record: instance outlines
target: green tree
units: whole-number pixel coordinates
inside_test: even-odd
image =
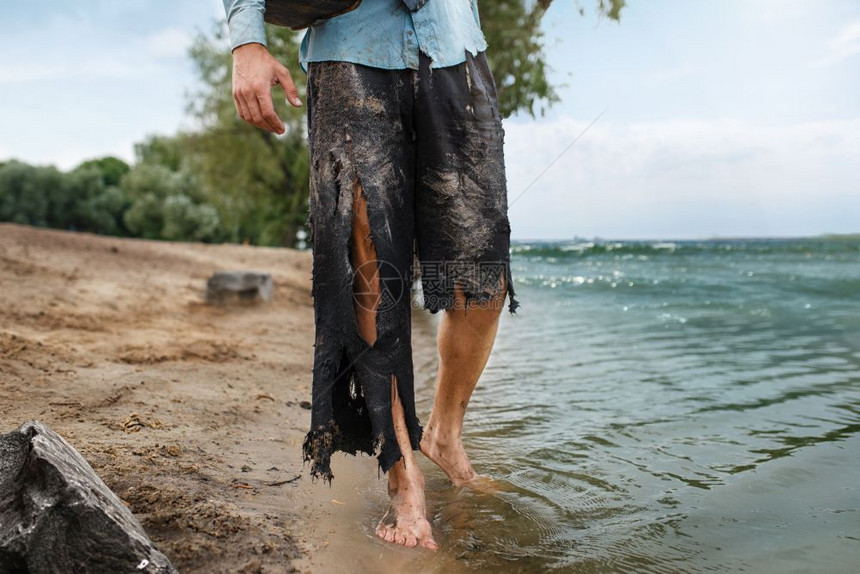
[[[118,186],[110,186],[105,188],[103,192],[95,196],[89,198],[78,207],[77,213],[81,229],[104,235],[126,236],[130,234],[124,223],[124,214],[131,204]]]
[[[35,202],[26,208],[22,205],[27,191],[28,181],[34,176],[34,168],[22,162],[12,160],[5,163],[0,170],[0,221],[24,224],[35,224],[46,219],[46,207],[43,203],[41,195],[29,199]]]
[[[203,87],[190,98],[189,109],[203,127],[199,131],[184,135],[185,149],[189,167],[199,178],[210,200],[216,207],[230,240],[263,245],[294,245],[297,231],[304,225],[307,210],[309,173],[305,134],[305,111],[288,106],[281,97],[274,97],[276,110],[285,123],[286,133],[282,136],[276,136],[247,124],[236,115],[231,88],[231,53],[220,25],[213,35],[199,35],[190,51]],[[267,30],[268,50],[288,67],[299,85],[300,96],[304,96],[304,74],[298,66],[298,35],[291,30],[270,26]]]
[[[128,233],[123,221],[123,216],[130,203],[117,185],[129,170],[128,164],[116,158],[107,157],[100,159],[84,162],[65,176],[71,202],[69,215],[70,219],[66,228],[108,235],[127,235]]]
[[[135,156],[137,165],[143,163],[163,166],[172,171],[177,172],[187,168],[185,144],[183,133],[176,136],[168,136],[152,135],[145,140],[134,145]]]
[[[118,158],[110,156],[85,161],[78,166],[76,170],[91,168],[98,170],[105,186],[116,186],[124,175],[130,171],[130,166],[124,161]]]
[[[0,221],[5,221],[42,227],[65,227],[68,222],[69,200],[67,187],[62,173],[53,167],[33,166],[13,159],[0,168]]]
[[[94,164],[83,165],[68,173],[63,173],[53,167],[32,166],[21,162],[11,161],[0,167],[0,221],[9,221],[43,227],[112,233],[116,233],[122,229],[118,225],[125,203],[115,186],[106,187],[104,173]]]
[[[163,165],[141,161],[120,181],[120,188],[130,204],[123,216],[123,224],[133,236],[151,239],[206,241],[215,241],[223,239],[220,219],[215,208],[206,202],[200,187],[193,176],[186,171],[174,171]]]
[[[557,94],[547,78],[542,31],[540,25],[552,0],[486,0],[478,3],[483,32],[490,47],[487,53],[490,66],[496,81],[500,111],[504,118],[518,111],[525,111],[534,117],[559,100]],[[597,0],[596,10],[600,16],[618,21],[626,0]],[[581,15],[586,12],[581,4],[578,8]]]
[[[154,161],[165,158],[163,154],[146,153],[147,161],[142,161],[126,172],[127,164],[113,158],[87,161],[65,174],[53,167],[32,166],[18,161],[9,161],[0,166],[0,220],[30,225],[114,235],[130,235],[143,238],[194,241],[215,241],[225,239],[216,207],[207,202],[199,184],[187,170],[175,170]],[[172,138],[159,138],[157,148],[162,150],[172,146]]]

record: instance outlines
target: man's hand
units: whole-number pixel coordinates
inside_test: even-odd
[[[273,57],[262,44],[252,43],[237,47],[233,52],[232,91],[237,110],[241,118],[250,123],[265,130],[282,135],[285,131],[284,124],[275,112],[271,96],[271,87],[280,84],[289,103],[296,107],[302,105],[289,71]]]

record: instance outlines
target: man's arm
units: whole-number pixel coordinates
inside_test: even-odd
[[[289,71],[267,51],[263,16],[265,9],[265,0],[223,0],[227,19],[233,56],[232,91],[237,110],[242,119],[265,130],[280,134],[284,133],[285,129],[283,123],[275,112],[271,97],[271,87],[280,84],[289,103],[297,107],[302,105]]]

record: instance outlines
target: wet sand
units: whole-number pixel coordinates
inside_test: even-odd
[[[3,223],[0,232],[0,430],[4,433],[33,418],[47,423],[74,445],[141,521],[152,539],[182,572],[244,572],[325,571],[346,557],[341,535],[347,528],[368,534],[361,521],[368,504],[384,503],[384,486],[377,481],[375,459],[336,457],[334,488],[312,483],[301,461],[300,445],[308,425],[312,357],[313,312],[310,294],[311,255],[296,250],[144,241],[44,230]],[[219,308],[204,303],[204,283],[213,271],[235,269],[263,270],[272,273],[275,284],[274,298],[266,305]],[[428,331],[423,333],[424,361],[433,359]],[[372,536],[358,535],[360,541],[373,543]],[[368,510],[375,516],[385,508]]]

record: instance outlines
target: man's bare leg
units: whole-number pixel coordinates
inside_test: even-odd
[[[419,546],[434,550],[438,547],[432,536],[431,526],[426,517],[424,486],[424,478],[417,466],[411,446],[402,407],[397,392],[395,379],[392,377],[392,398],[394,422],[397,439],[403,456],[389,471],[389,481],[388,488],[391,499],[391,507],[376,528],[376,533],[383,539],[410,547]]]
[[[431,524],[427,521],[424,488],[424,479],[415,461],[402,406],[397,391],[396,378],[392,376],[392,414],[397,441],[403,456],[389,471],[388,489],[392,504],[375,531],[382,539],[410,547],[419,546],[434,550],[438,547],[432,536]],[[377,254],[370,236],[370,226],[366,208],[366,202],[361,192],[361,186],[357,183],[354,190],[351,247],[351,260],[356,271],[354,279],[354,306],[359,332],[368,344],[373,345],[377,338],[376,315],[381,297],[378,272],[378,265],[367,265],[368,261],[376,264]]]
[[[454,485],[477,484],[479,477],[474,471],[462,445],[462,434],[464,415],[470,399],[491,352],[497,331],[499,318],[504,305],[505,291],[503,284],[502,295],[483,305],[474,304],[466,308],[465,298],[458,288],[455,294],[455,308],[446,310],[439,324],[437,338],[439,362],[435,400],[429,420],[424,430],[420,450],[446,473]]]

